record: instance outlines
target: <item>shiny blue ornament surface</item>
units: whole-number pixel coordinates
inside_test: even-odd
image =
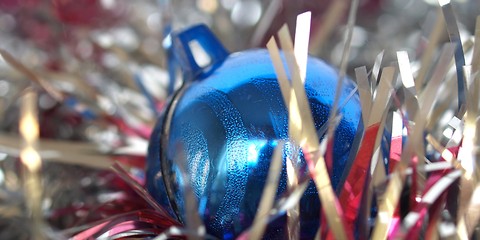
[[[198,213],[204,221],[208,233],[221,238],[233,238],[252,225],[267,177],[273,150],[280,140],[288,140],[288,114],[276,78],[270,56],[266,50],[259,49],[230,54],[212,70],[202,76],[189,73],[194,80],[185,85],[179,92],[158,122],[150,141],[147,171],[147,188],[159,203],[183,221],[188,213],[185,209],[185,185],[191,186],[198,205]],[[333,99],[338,77],[336,71],[321,60],[309,57],[308,61],[305,87],[317,131],[322,132],[322,127],[326,123]],[[341,178],[361,116],[361,111],[358,96],[354,95],[340,111],[343,116],[335,135],[333,173],[331,177],[334,188]],[[319,225],[319,215],[321,207],[315,186],[311,181],[301,200],[300,210],[301,238],[312,240]],[[273,222],[267,230],[266,237],[273,239],[283,238],[285,234],[285,216]],[[276,198],[286,191],[287,181],[285,158],[288,151],[288,146],[283,158],[283,169]],[[341,103],[353,91],[354,85],[350,80],[345,79]],[[296,163],[300,169],[306,169],[305,160],[300,156]]]

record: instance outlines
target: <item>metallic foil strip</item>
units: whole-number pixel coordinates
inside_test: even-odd
[[[198,202],[190,181],[191,177],[189,175],[187,171],[187,164],[181,164],[186,162],[186,157],[183,153],[179,153],[174,157],[178,158],[175,161],[182,163],[177,165],[181,173],[181,178],[183,179],[184,203],[184,208],[186,213],[185,220],[185,224],[187,231],[192,232],[197,234],[188,237],[191,239],[197,239],[199,240],[204,238],[206,234],[206,228],[198,211]]]
[[[298,203],[292,208],[287,210],[287,225],[288,239],[294,240],[299,239],[300,233],[300,206]],[[298,174],[293,162],[292,159],[287,157],[286,162],[286,167],[288,183],[288,190],[291,191],[296,188],[297,188],[299,183]]]
[[[276,42],[273,36],[268,41],[266,46],[269,52],[270,57],[271,57],[275,72],[285,104],[288,108],[290,101],[290,91],[291,87],[284,67],[281,59],[279,50]]]
[[[364,123],[368,123],[368,116],[369,118],[372,102],[372,97],[370,83],[369,83],[367,70],[365,66],[362,67],[356,68],[355,69],[355,74],[357,82],[359,95],[360,95],[360,102],[362,106],[361,108],[362,110],[362,118]]]
[[[301,126],[297,126],[293,120],[295,116],[299,116],[298,109],[298,104],[296,101],[296,95],[292,88],[285,71],[276,42],[273,37],[268,41],[267,46],[275,71],[285,103],[289,112],[289,135],[290,139],[301,139]],[[293,195],[283,202],[293,202],[292,206],[285,209],[287,212],[287,225],[288,235],[293,234],[292,238],[296,236],[299,229],[298,212],[298,204],[301,195],[291,194]],[[301,189],[300,194],[302,194],[306,187],[306,182],[301,185],[305,185],[299,188],[297,172],[295,168],[292,164],[288,165],[290,162],[289,157],[287,157],[287,171],[289,182],[289,191],[294,192],[296,189]],[[284,200],[280,200],[277,202],[281,202]],[[293,96],[291,100],[291,96]]]
[[[295,35],[294,55],[299,69],[300,79],[303,84],[305,83],[308,56],[309,42],[310,33],[311,17],[311,12],[306,12],[297,16]]]
[[[42,160],[58,162],[69,164],[74,164],[99,169],[108,169],[113,164],[113,160],[108,156],[98,153],[95,145],[88,143],[81,143],[70,141],[42,139],[37,142],[41,150],[39,152]],[[20,149],[14,144],[20,140],[17,136],[0,134],[0,151],[16,157],[20,157]]]
[[[59,102],[65,103],[75,111],[78,112],[84,116],[92,116],[92,112],[96,116],[97,111],[91,109],[96,109],[96,105],[94,108],[90,105],[85,105],[80,102],[73,96],[66,97],[64,93],[58,89],[49,82],[44,79],[17,60],[10,54],[4,50],[0,50],[0,54],[6,62],[10,64],[14,68],[32,81],[38,84],[54,99]],[[129,114],[124,114],[124,118],[128,120],[128,118],[133,118],[135,114]],[[106,116],[102,111],[99,115]],[[136,120],[146,121],[136,117]],[[149,133],[145,134],[148,139]],[[131,120],[128,124],[132,124]],[[93,103],[98,104],[98,101]],[[142,114],[136,114],[140,116]],[[149,124],[148,122],[145,124]],[[120,104],[117,105],[120,106]]]
[[[368,127],[366,131],[357,155],[349,172],[350,172],[344,184],[339,196],[339,202],[345,212],[345,216],[349,228],[353,228],[355,220],[356,220],[360,205],[360,201],[364,192],[364,185],[370,180],[370,170],[371,160],[377,135],[379,131],[379,124]]]
[[[299,105],[297,96],[294,89],[290,89],[290,97],[291,95],[290,101],[288,105],[289,113],[288,123],[289,137],[291,142],[296,146],[300,145],[305,143],[306,139],[305,135],[302,134],[303,127],[304,123],[302,120],[301,116],[301,112],[298,105]]]
[[[139,73],[135,73],[133,77],[134,80],[141,92],[144,95],[148,102],[148,104],[151,110],[154,114],[156,116],[160,115],[159,114],[159,112],[157,108],[156,102],[154,98],[150,92],[147,89],[142,78]]]
[[[478,117],[480,112],[478,100],[480,96],[480,77],[478,73],[478,66],[472,66],[471,71],[466,71],[468,78],[473,78],[468,89],[467,102],[467,109],[465,119],[465,125],[462,142],[462,146],[459,152],[459,157],[462,161],[462,166],[464,166],[465,170],[461,180],[460,196],[458,209],[457,236],[460,237],[471,236],[473,229],[480,218],[480,212],[473,210],[480,205],[475,203],[476,194],[479,192],[479,165],[478,143],[480,139],[478,135],[479,130]],[[478,16],[475,34],[475,44],[473,50],[473,56],[472,63],[478,63],[479,59],[480,25],[480,18]]]
[[[104,238],[111,239],[117,239],[121,237],[122,236],[128,236],[132,237],[139,234],[145,233],[147,229],[154,229],[155,227],[156,226],[150,224],[139,221],[124,221],[112,227],[107,231],[105,231],[105,232],[96,238],[100,239]],[[147,231],[150,232],[148,235],[153,235],[153,236],[157,235],[159,231],[158,230],[154,232]]]
[[[172,226],[160,234],[156,236],[153,240],[161,240],[182,239],[189,238],[187,239],[202,237],[205,239],[218,239],[213,236],[209,235],[200,236],[199,234],[177,226]]]
[[[289,126],[295,126],[299,127],[301,131],[299,139],[291,139],[301,147],[307,144],[312,148],[317,148],[319,144],[318,137],[316,133],[310,108],[306,95],[303,83],[302,84],[300,73],[300,68],[294,54],[293,44],[287,27],[285,24],[280,30],[278,34],[282,48],[285,54],[288,68],[291,74],[291,85],[292,87],[290,96],[289,119]],[[296,109],[293,107],[297,105]]]
[[[277,145],[274,151],[270,165],[269,171],[267,179],[267,185],[264,187],[258,209],[251,227],[249,231],[243,234],[237,239],[261,239],[266,228],[268,223],[267,220],[275,199],[275,194],[278,188],[278,183],[280,178],[280,174],[282,169],[282,158],[284,147],[284,143],[282,142]]]
[[[458,199],[458,204],[457,227],[457,236],[461,237],[462,236],[468,236],[468,230],[472,227],[470,226],[466,227],[465,222],[468,217],[477,213],[474,211],[468,211],[470,207],[471,203],[472,197],[476,190],[476,183],[475,179],[470,178],[466,178],[465,172],[464,171],[460,180],[460,191]]]
[[[112,166],[112,170],[117,173],[119,177],[123,179],[136,193],[148,203],[151,207],[157,211],[159,215],[164,217],[168,219],[172,219],[172,218],[151,196],[147,191],[147,190],[140,185],[135,179],[133,179],[123,167],[117,163],[116,163]]]
[[[446,127],[452,131],[452,135],[446,138],[447,142],[444,147],[450,148],[459,147],[462,141],[463,135],[464,124],[463,123],[460,119],[455,116],[453,116],[448,122],[448,126]]]
[[[394,173],[391,178],[388,184],[387,189],[383,197],[379,199],[380,202],[379,207],[379,211],[377,215],[375,228],[374,226],[373,231],[372,235],[373,239],[387,239],[387,235],[389,230],[390,224],[392,223],[394,211],[397,205],[401,190],[403,186],[403,181],[405,177],[403,172],[407,169],[403,162],[399,162],[396,166]]]
[[[401,237],[409,238],[413,238],[419,234],[421,229],[423,225],[422,223],[427,214],[428,209],[443,195],[444,195],[450,186],[455,183],[456,180],[461,177],[461,170],[456,170],[444,173],[440,173],[436,178],[434,174],[429,180],[427,185],[425,191],[422,196],[422,199],[413,210],[406,215],[402,223],[403,225],[402,230],[406,234]]]
[[[462,157],[462,164],[465,168],[465,177],[469,179],[472,177],[478,167],[478,159],[476,159],[476,155],[475,151],[476,143],[480,137],[476,135],[477,130],[477,119],[480,113],[480,107],[478,99],[480,98],[480,76],[477,72],[473,72],[473,68],[478,68],[478,66],[474,66],[470,67],[468,66],[464,68],[466,74],[467,82],[470,82],[470,86],[468,87],[466,96],[468,101],[466,108],[466,112],[464,129],[462,143],[462,147],[459,153],[459,158]],[[474,53],[480,51],[475,48],[477,44],[477,41],[480,42],[480,35],[475,40]],[[478,23],[477,28],[480,28],[480,20],[476,23]],[[475,61],[475,55],[473,61]]]
[[[325,150],[321,149],[320,151],[312,152],[307,147],[305,157],[311,174],[318,192],[319,197],[321,202],[324,215],[329,228],[334,239],[353,239],[353,229],[347,229],[348,225],[346,225],[342,208],[333,190],[323,155]],[[322,145],[326,144],[325,139]]]
[[[462,166],[461,166],[459,161],[458,160],[450,150],[441,145],[441,143],[437,140],[430,134],[429,133],[426,137],[427,142],[438,152],[441,154],[442,159],[449,163],[451,163],[454,167],[458,169],[462,169]]]
[[[384,119],[380,122],[379,131],[377,134],[377,136],[374,147],[375,146],[371,159],[370,167],[371,181],[374,185],[375,186],[378,182],[382,181],[387,178],[387,170],[383,159],[385,158],[382,152],[381,139],[383,136],[383,132],[385,131],[385,127],[386,123]]]
[[[465,226],[466,230],[467,237],[471,237],[480,220],[480,201],[478,201],[480,194],[480,184],[477,183],[470,199],[466,212],[467,213],[464,219]]]
[[[427,86],[424,90],[419,97],[420,109],[425,112],[426,110],[430,111],[433,106],[433,104],[438,95],[436,94],[440,86],[442,81],[445,77],[450,65],[451,60],[454,54],[455,46],[453,43],[446,43],[442,49],[441,57],[439,57],[439,61]],[[422,121],[427,121],[425,114],[416,114],[414,117],[414,122],[417,123],[417,118]],[[423,145],[420,145],[421,149],[423,149]],[[415,134],[420,134],[419,132]]]
[[[392,91],[394,75],[395,73],[395,67],[385,67],[382,71],[382,77],[380,81],[379,85],[376,89],[376,96],[372,104],[372,106],[368,120],[369,119],[365,125],[368,127],[376,124],[380,122],[384,114],[384,110],[389,103],[390,96]]]
[[[286,211],[293,208],[297,203],[300,199],[308,184],[309,178],[300,178],[298,186],[291,189],[289,191],[286,195],[283,196],[275,202],[275,206],[273,207],[269,217],[268,222],[271,222],[279,217],[284,215]],[[444,162],[438,162],[434,163],[425,165],[425,168],[420,170],[431,174],[440,171],[446,171],[452,168],[451,164]],[[411,168],[407,168],[404,173],[410,176],[413,172]],[[317,231],[318,235],[316,236],[320,236],[320,231]],[[384,179],[384,185],[386,180]],[[331,235],[327,236],[331,238]],[[390,175],[393,176],[394,174]],[[367,213],[370,214],[370,212]]]
[[[348,19],[344,46],[341,59],[339,73],[338,72],[337,85],[336,87],[334,101],[330,110],[329,121],[331,123],[333,119],[337,116],[338,106],[343,88],[343,79],[345,78],[349,59],[351,48],[352,38],[358,9],[359,1],[357,0],[353,0],[351,3]],[[335,129],[333,124],[330,123],[327,132],[327,136],[329,136],[329,142],[333,144],[334,133]],[[326,153],[330,155],[333,150],[333,146],[327,149],[331,153]]]
[[[290,192],[285,196],[277,200],[271,214],[272,218],[272,219],[279,216],[290,209],[294,208],[300,200],[305,190],[307,189],[310,178],[306,178],[301,180],[297,186],[289,190]]]
[[[440,117],[450,110],[452,103],[451,98],[454,98],[457,93],[456,91],[450,91],[457,88],[456,74],[452,74],[447,71],[445,86],[441,88],[439,93],[437,93],[438,97],[438,102],[431,117],[429,118],[429,122],[426,128],[429,131],[433,130],[436,124],[440,121]],[[463,48],[465,52],[473,51],[473,44],[471,40],[466,40],[463,45]],[[456,62],[452,62],[448,67],[448,69],[452,69],[455,63]],[[466,83],[469,77],[464,73],[463,74]],[[456,115],[457,119],[463,118],[457,113]],[[462,117],[465,110],[467,109],[462,109]],[[462,68],[465,73],[465,66]],[[437,127],[444,127],[442,126],[436,126]],[[468,107],[468,104],[465,106]],[[468,92],[467,97],[468,99]]]
[[[49,83],[45,80],[39,77],[32,71],[20,62],[14,58],[11,54],[6,51],[2,49],[0,49],[0,54],[3,59],[7,62],[14,68],[21,73],[25,75],[28,79],[37,83],[57,101],[61,102],[63,99],[63,94],[57,90]]]
[[[480,194],[480,167],[476,167],[474,176],[476,180],[476,185],[474,190],[468,207],[466,212],[468,213],[465,219],[465,223],[467,231],[468,236],[472,236],[477,227],[480,220],[480,201],[478,201]],[[477,166],[480,165],[480,137],[477,137],[475,144],[476,144],[476,148],[474,150],[475,154],[475,158]],[[476,124],[476,136],[480,136],[480,120],[477,119]]]
[[[473,55],[471,64],[472,68],[472,71],[475,75],[480,69],[480,17],[479,15],[476,19],[476,23],[474,36],[475,42],[474,40]]]
[[[438,47],[438,43],[440,42],[440,39],[443,34],[444,30],[444,21],[439,20],[441,12],[441,9],[439,9],[436,14],[436,19],[435,24],[429,35],[427,47],[424,51],[421,58],[420,63],[420,68],[415,79],[416,81],[417,93],[423,91],[424,84],[426,76],[431,65],[432,59],[435,53],[435,51]]]
[[[141,238],[145,238],[147,236],[154,236],[156,235],[154,229],[143,228],[138,230],[137,229],[133,229],[129,231],[122,232],[114,235],[109,238],[113,239],[135,239],[135,237]]]
[[[288,192],[274,202],[274,206],[270,210],[268,218],[263,219],[268,223],[269,223],[285,215],[285,212],[295,208],[303,195],[309,184],[310,178],[305,177],[300,179],[299,184],[288,189]],[[248,233],[251,229],[247,229],[244,233],[240,234],[243,239],[248,238]]]
[[[457,72],[458,102],[458,107],[457,114],[459,118],[462,118],[465,110],[466,104],[466,84],[463,71],[463,66],[465,66],[465,61],[464,52],[456,19],[450,0],[439,1],[445,19],[447,31],[451,42],[456,44],[455,57],[456,68]]]
[[[297,16],[296,23],[294,53],[299,70],[300,79],[303,85],[305,84],[307,67],[309,45],[311,22],[311,12],[306,12]],[[292,209],[287,210],[287,234],[289,239],[296,240],[300,238],[300,206],[298,202]],[[288,188],[291,189],[298,185],[298,178],[297,171],[293,163],[292,158],[296,159],[298,157],[295,155],[287,159],[287,168]]]
[[[283,6],[283,1],[271,1],[268,6],[267,9],[260,20],[255,29],[250,42],[250,46],[253,47],[259,46],[266,33],[270,27],[272,22],[276,16]]]
[[[173,238],[173,236],[187,236],[188,234],[186,231],[176,226],[173,226],[168,229],[154,238],[153,240],[168,240]]]
[[[348,6],[348,2],[345,0],[339,0],[335,1],[331,1],[323,21],[319,29],[316,33],[312,38],[311,51],[319,55],[323,49],[324,45],[325,45],[332,34],[334,29],[338,26],[341,19]]]
[[[310,156],[310,163],[309,168],[311,173],[317,173],[312,176],[317,187],[322,206],[326,215],[328,225],[332,230],[334,236],[338,239],[347,239],[347,234],[342,223],[343,214],[339,206],[334,192],[331,186],[329,175],[322,155],[317,150],[319,145],[311,114],[302,81],[301,82],[298,63],[295,58],[292,41],[287,28],[286,25],[279,30],[279,37],[284,50],[290,72],[292,72],[292,85],[289,108],[289,131],[294,125],[297,132],[299,129],[302,133],[294,133],[295,136],[300,136],[300,139],[291,139],[295,141],[307,151],[306,155],[311,155],[313,152],[317,157]]]
[[[376,57],[374,63],[374,64],[371,70],[371,80],[370,82],[372,91],[370,92],[374,92],[373,90],[377,87],[378,79],[380,72],[385,50],[382,50]]]
[[[392,113],[391,131],[390,148],[388,167],[388,172],[391,173],[396,163],[400,161],[403,147],[403,131],[405,127],[406,118],[402,115],[401,111],[398,110]]]
[[[398,50],[397,55],[398,64],[403,85],[412,95],[416,97],[417,93],[416,92],[417,87],[414,80],[410,62],[407,51],[399,51]]]
[[[398,63],[401,77],[403,85],[407,91],[406,90],[405,97],[405,103],[407,111],[410,116],[415,116],[418,109],[418,105],[416,87],[411,69],[410,61],[408,57],[408,53],[405,51],[398,51],[397,54]],[[415,170],[412,178],[411,192],[412,190],[411,200],[411,204],[412,208],[416,203],[417,196],[420,196],[423,191],[425,183],[426,176],[422,173],[417,170],[424,165],[424,160],[417,161],[418,158],[413,158],[411,163],[414,170]],[[419,153],[420,157],[424,155],[423,153]]]
[[[346,213],[348,223],[350,228],[353,228],[357,219],[357,215],[360,206],[360,202],[363,197],[365,186],[370,180],[371,176],[370,168],[374,169],[377,164],[372,168],[372,159],[373,151],[378,148],[380,142],[379,139],[379,134],[384,131],[379,131],[385,122],[384,113],[388,105],[391,92],[392,82],[394,78],[395,68],[391,67],[386,67],[383,71],[381,80],[377,90],[378,94],[375,99],[372,105],[370,114],[366,123],[366,129],[360,148],[349,172],[350,172],[339,195],[339,200]]]
[[[26,90],[21,102],[21,110],[19,122],[19,131],[22,138],[22,148],[20,152],[20,158],[24,167],[23,176],[25,200],[31,215],[32,227],[32,235],[36,239],[45,239],[45,234],[43,233],[44,221],[43,222],[42,201],[43,189],[41,175],[40,171],[42,167],[41,157],[38,153],[38,147],[39,129],[37,103],[37,93],[32,89],[30,88]]]
[[[281,59],[279,50],[274,38],[273,37],[268,41],[267,46],[274,68],[284,101],[289,113],[289,136],[291,140],[297,141],[301,141],[302,122],[299,118],[295,121],[295,117],[299,116],[297,98],[293,89],[292,88],[287,76],[286,71],[284,67]]]
[[[420,110],[428,114],[417,114],[415,117],[415,125],[413,128],[411,135],[407,141],[406,147],[403,152],[401,160],[396,166],[386,190],[380,202],[376,226],[374,227],[372,237],[375,239],[386,239],[393,216],[395,210],[397,206],[402,188],[403,188],[406,175],[405,171],[415,152],[419,148],[423,149],[423,134],[428,115],[431,111],[436,97],[436,92],[437,92],[442,80],[445,76],[449,64],[453,56],[455,46],[450,43],[445,45],[434,73],[425,90],[422,95],[420,103],[422,104]],[[421,154],[419,157],[423,157]]]
[[[74,235],[70,239],[74,240],[104,238],[108,238],[119,233],[126,232],[133,230],[141,230],[141,227],[148,227],[148,229],[156,229],[155,236],[174,226],[178,226],[177,223],[170,218],[166,218],[158,212],[150,209],[145,209],[143,210],[138,210],[117,215],[95,223],[92,223],[90,228]]]

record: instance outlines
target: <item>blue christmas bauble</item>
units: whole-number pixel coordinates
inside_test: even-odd
[[[266,181],[273,151],[279,140],[288,141],[288,113],[279,88],[271,59],[267,51],[263,49],[257,49],[227,55],[220,61],[214,61],[211,67],[198,72],[198,66],[190,67],[184,77],[192,79],[176,93],[157,124],[150,141],[147,170],[147,188],[155,199],[181,221],[185,220],[187,213],[185,207],[186,200],[185,189],[186,185],[190,186],[198,206],[198,213],[205,223],[208,233],[223,239],[233,238],[249,227],[252,223],[258,207]],[[316,130],[322,132],[334,98],[338,75],[336,71],[321,60],[308,57],[305,89],[312,113]],[[332,182],[335,188],[342,175],[361,117],[361,111],[358,96],[354,95],[339,109],[343,117],[336,131],[334,143]],[[301,237],[313,239],[319,224],[319,215],[321,207],[315,186],[311,181],[300,202],[300,217]],[[266,237],[277,239],[285,235],[285,216],[273,222],[266,231]],[[283,167],[276,198],[286,191],[287,185],[285,157],[284,153]],[[354,88],[353,82],[345,78],[340,102],[344,101]],[[297,164],[305,169],[305,160],[300,156]]]

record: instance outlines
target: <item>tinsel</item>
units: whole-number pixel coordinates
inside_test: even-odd
[[[295,209],[308,181],[314,179],[322,204],[321,224],[317,232],[318,239],[459,239],[478,238],[480,179],[479,162],[480,40],[480,4],[476,1],[414,1],[392,0],[339,1],[193,0],[136,0],[5,0],[0,2],[0,173],[0,239],[165,239],[186,237],[195,239],[212,238],[193,213],[188,226],[180,223],[155,202],[145,189],[145,156],[149,136],[167,98],[183,81],[170,66],[169,33],[200,22],[208,24],[231,52],[256,47],[267,47],[290,115],[289,137],[302,145],[310,173],[304,177],[293,171],[288,192],[276,201],[271,197],[276,190],[280,145],[275,151],[263,197],[253,224],[238,239],[259,239],[271,221],[286,213],[292,216],[287,224],[288,238],[298,239],[298,223],[295,219]],[[337,190],[330,185],[329,170],[332,132],[340,117],[335,110],[343,106],[336,99],[326,132],[328,137],[321,142],[314,135],[312,119],[303,91],[302,79],[307,52],[338,67],[340,76],[349,75],[355,79],[362,106],[363,131],[358,133],[359,150],[349,157],[349,166]],[[291,74],[291,85],[279,54],[279,45],[285,53]]]

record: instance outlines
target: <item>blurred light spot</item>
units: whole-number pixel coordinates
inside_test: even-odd
[[[260,158],[261,151],[263,148],[267,143],[267,141],[265,140],[253,140],[249,143],[248,147],[248,151],[247,160],[249,166],[256,166],[258,163],[258,161]]]
[[[141,72],[142,79],[145,86],[149,86],[147,90],[158,99],[165,99],[167,96],[167,87],[169,83],[169,76],[167,72],[167,71],[152,65],[153,66],[147,66],[142,69]]]
[[[1,152],[0,153],[0,161],[3,161],[7,158],[8,154]],[[3,176],[3,171],[2,174]],[[0,171],[1,173],[1,169]]]
[[[474,191],[471,198],[471,202],[475,204],[476,205],[480,204],[480,187],[478,187],[478,184]]]
[[[110,99],[107,98],[102,96],[98,96],[97,99],[98,106],[102,109],[108,114],[109,114],[113,115],[116,111],[117,110],[116,106],[112,103]]]
[[[73,83],[65,81],[57,81],[55,84],[62,90],[68,92],[74,92],[78,91],[77,87]]]
[[[0,80],[0,97],[6,96],[9,91],[10,87],[10,85],[7,81],[3,80]]]
[[[93,181],[91,177],[85,177],[81,179],[80,182],[81,186],[85,187],[86,186],[91,185]]]
[[[424,0],[425,3],[432,5],[437,5],[438,4],[438,0]]]
[[[251,0],[249,1],[242,1],[236,2],[233,8],[231,15],[232,22],[236,25],[240,27],[250,27],[256,24],[259,20],[261,16],[262,12],[262,7],[260,3],[261,2]]]
[[[143,169],[139,169],[139,168],[132,167],[130,170],[131,175],[136,179],[138,179],[143,180],[145,177],[145,173]]]
[[[448,162],[451,163],[453,160],[454,156],[448,149],[444,149],[446,150],[442,151],[441,155],[443,159],[444,159]]]
[[[103,34],[99,34],[96,36],[96,40],[99,45],[104,48],[108,48],[112,46],[113,44],[113,39],[111,35],[107,33],[101,33]]]
[[[351,44],[352,47],[360,47],[364,45],[366,43],[368,35],[366,31],[361,27],[355,26],[353,30],[353,32]]]
[[[2,170],[0,170],[0,184],[1,184],[3,185],[5,181],[5,176]],[[0,153],[0,160],[2,160],[2,156],[6,156],[6,154]]]
[[[132,51],[138,48],[139,46],[139,41],[136,34],[135,33],[132,29],[128,28],[121,28],[114,30],[112,33],[115,40],[115,43],[120,47],[125,49],[126,50]]]
[[[438,120],[438,125],[443,126],[449,123],[450,121],[454,116],[454,112],[451,110],[446,110],[443,114],[439,121]]]
[[[453,135],[453,133],[454,133],[452,128],[449,127],[447,128],[443,131],[443,136],[448,139],[451,139]]]
[[[88,58],[92,55],[93,51],[93,47],[91,43],[87,41],[84,40],[79,42],[76,49],[79,55],[83,58]]]
[[[234,6],[237,1],[238,0],[221,0],[221,3],[222,7],[228,10],[232,10]]]
[[[170,34],[169,34],[163,39],[162,44],[163,48],[168,49],[172,46],[172,39]]]
[[[161,28],[161,18],[159,13],[155,12],[155,13],[150,14],[147,18],[146,22],[148,27],[152,30],[155,31],[159,31]]]
[[[197,0],[196,3],[198,8],[202,11],[208,13],[214,13],[217,9],[218,8],[218,4],[217,0]]]
[[[472,36],[472,34],[468,31],[470,30],[467,30],[465,26],[463,26],[460,22],[460,28],[459,30],[460,38],[462,42],[462,44],[463,44],[467,43]]]
[[[198,66],[202,68],[207,66],[210,65],[211,61],[211,60],[210,56],[206,53],[202,46],[195,40],[189,42],[189,46],[192,52],[192,54]]]
[[[450,0],[438,0],[438,4],[439,3],[441,7],[450,3]]]
[[[119,59],[115,55],[110,53],[107,53],[103,55],[102,60],[102,64],[108,68],[113,68],[117,67],[120,63]]]
[[[47,211],[51,208],[52,204],[52,202],[53,202],[51,198],[44,198],[42,202],[42,210]]]
[[[108,9],[114,9],[112,8],[116,5],[116,1],[114,0],[101,0],[100,2],[103,8]]]
[[[56,101],[46,94],[43,94],[39,96],[39,107],[42,109],[51,109],[54,105],[55,107]]]
[[[98,195],[98,198],[99,202],[104,203],[113,201],[117,199],[120,199],[124,197],[124,193],[122,192],[115,192],[111,193],[103,193]]]

